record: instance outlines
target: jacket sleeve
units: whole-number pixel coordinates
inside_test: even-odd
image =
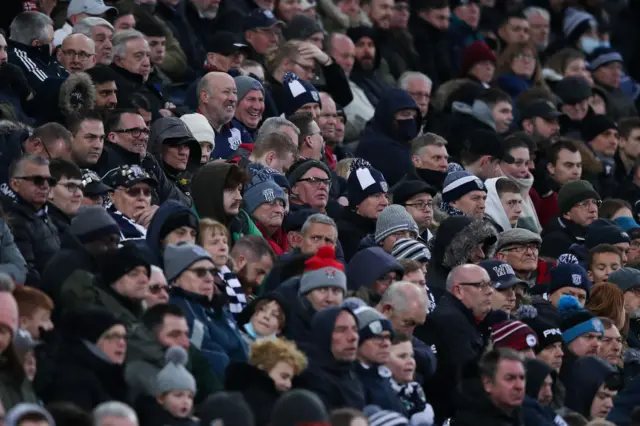
[[[28,225],[19,219],[14,221],[13,222],[13,234],[15,243],[23,257],[26,264],[27,272],[27,277],[25,283],[31,286],[38,287],[41,279],[40,274],[36,267],[36,262],[31,235],[28,228]]]
[[[341,67],[337,63],[332,60],[331,64],[327,66],[323,66],[322,69],[326,84],[326,89],[336,103],[344,107],[353,101],[353,95],[350,88],[348,80]]]
[[[27,271],[26,262],[14,240],[14,238],[5,220],[0,219],[2,230],[1,229],[2,239],[0,249],[0,271],[5,272],[12,276],[16,282],[23,284]]]

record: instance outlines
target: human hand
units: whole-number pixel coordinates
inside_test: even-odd
[[[160,206],[156,205],[152,205],[147,208],[136,213],[133,218],[136,222],[141,225],[145,228],[149,228],[148,227],[154,215]]]

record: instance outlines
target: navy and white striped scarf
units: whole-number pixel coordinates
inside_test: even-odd
[[[236,315],[243,311],[247,304],[247,299],[240,282],[234,272],[232,272],[226,265],[220,268],[219,267],[218,276],[219,280],[215,280],[222,291],[224,291],[228,298],[228,306],[231,313]]]

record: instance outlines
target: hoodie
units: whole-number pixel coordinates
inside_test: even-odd
[[[357,252],[354,257],[350,260],[346,267],[347,285],[349,291],[356,291],[362,287],[366,287],[371,288],[375,281],[383,277],[388,273],[393,271],[397,272],[401,277],[404,273],[404,269],[394,257],[386,252],[380,247],[371,247]],[[371,302],[377,303],[379,300]]]
[[[162,228],[166,221],[178,216],[186,214],[192,216],[196,223],[198,221],[196,213],[193,210],[178,202],[173,200],[167,200],[159,206],[150,223],[146,235],[146,242],[153,256],[152,261],[155,265],[163,266],[163,247],[161,235]],[[196,232],[200,231],[196,228]]]
[[[499,177],[497,178],[492,178],[485,181],[485,183],[487,190],[487,196],[485,212],[494,222],[504,230],[507,230],[512,228],[507,215],[503,207],[498,192],[497,194],[496,184],[499,179],[504,179],[504,177]]]
[[[611,375],[616,373],[616,369],[612,366],[596,357],[590,356],[588,357],[580,357],[574,362],[569,376],[565,383],[567,392],[565,403],[566,407],[577,412],[586,418],[590,418],[590,411],[593,400],[600,387]]]
[[[330,307],[316,314],[311,322],[311,330],[314,338],[309,357],[310,363],[308,368],[298,377],[294,381],[294,387],[301,387],[315,392],[323,401],[328,410],[346,407],[362,410],[365,405],[364,388],[354,372],[355,361],[349,362],[336,361],[331,350],[332,335],[338,316],[345,311],[354,316],[357,325],[357,318],[349,309],[342,307]]]
[[[225,182],[232,167],[238,167],[233,164],[212,162],[205,165],[198,170],[193,177],[190,186],[191,195],[195,209],[199,217],[203,218],[206,217],[216,220],[228,226],[233,218],[225,214],[223,196]]]
[[[563,419],[553,411],[550,405],[542,406],[538,400],[538,395],[541,387],[546,379],[550,374],[555,377],[552,368],[544,362],[536,359],[529,359],[525,361],[526,373],[526,393],[523,408],[523,418],[525,426],[562,426],[565,424]]]
[[[392,186],[400,180],[411,167],[411,147],[410,142],[418,133],[421,118],[419,109],[416,103],[406,91],[398,89],[387,90],[383,95],[372,119],[367,124],[354,156],[363,158],[371,163],[372,167],[383,173],[388,184]],[[399,110],[416,110],[415,129],[403,134],[396,128],[394,116]]]

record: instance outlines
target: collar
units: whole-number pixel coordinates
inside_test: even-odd
[[[576,239],[580,241],[584,241],[584,237],[587,231],[587,227],[578,224],[570,220],[559,216],[558,219],[559,225],[568,232],[573,235]]]
[[[12,48],[26,52],[28,57],[34,57],[38,59],[47,64],[54,61],[54,56],[51,54],[49,45],[32,46],[21,43],[7,39],[8,49],[12,49]]]
[[[133,73],[127,70],[112,63],[111,68],[119,74],[126,78],[128,80],[130,80],[138,84],[144,84],[144,78],[143,76],[139,74]]]
[[[122,158],[124,164],[135,164],[140,165],[142,160],[139,154],[129,151],[119,145],[115,144],[116,143],[107,142],[107,147],[112,150],[118,155]]]

